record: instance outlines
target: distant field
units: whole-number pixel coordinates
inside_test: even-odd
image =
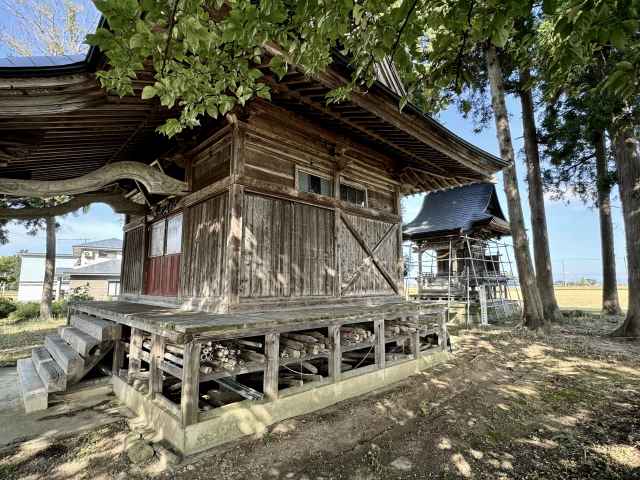
[[[563,309],[577,309],[598,311],[601,309],[602,295],[602,289],[599,287],[588,287],[568,286],[566,287],[556,286],[555,291],[559,306]],[[626,311],[628,304],[628,292],[627,287],[618,287],[619,299],[622,309]],[[415,293],[415,287],[409,287],[409,293]],[[512,294],[512,298],[519,298],[515,290]]]
[[[602,305],[602,289],[599,287],[576,287],[569,286],[565,287],[555,287],[556,297],[561,308],[593,310],[600,310]],[[619,287],[618,290],[620,304],[622,309],[626,311],[628,304],[628,291],[627,287]]]

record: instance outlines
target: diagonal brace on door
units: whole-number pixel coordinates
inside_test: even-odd
[[[346,282],[342,284],[341,295],[345,293],[351,286],[372,263],[378,270],[397,295],[399,292],[399,288],[395,281],[379,259],[374,255],[388,237],[395,232],[400,224],[393,224],[385,233],[372,249],[367,245],[367,243],[361,236],[350,221],[345,215],[341,215],[342,221],[367,255],[363,262]]]

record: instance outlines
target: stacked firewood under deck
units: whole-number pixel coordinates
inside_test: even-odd
[[[188,312],[168,308],[125,302],[93,302],[75,306],[72,315],[89,315],[123,324],[123,335],[114,350],[113,373],[157,407],[172,417],[184,428],[205,420],[220,407],[237,402],[250,401],[273,401],[321,386],[335,383],[446,350],[446,324],[442,308],[404,302],[367,307],[347,307],[305,308],[275,312],[220,314]]]

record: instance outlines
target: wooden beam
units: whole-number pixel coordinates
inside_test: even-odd
[[[197,423],[199,418],[199,381],[200,353],[201,345],[195,340],[185,344],[183,356],[183,374],[181,396],[181,414],[183,426],[187,426]]]
[[[384,319],[374,319],[375,349],[375,362],[378,369],[382,369],[385,368],[386,358],[385,335],[384,328]]]
[[[270,400],[276,400],[278,397],[278,384],[279,362],[280,358],[279,353],[279,333],[269,333],[265,335],[265,351],[266,361],[263,382],[263,392],[266,398]]]
[[[163,383],[162,372],[160,368],[160,364],[163,360],[164,356],[165,339],[163,336],[153,333],[151,339],[149,386],[149,390],[148,394],[153,399],[157,393],[162,393]]]
[[[123,161],[106,165],[94,171],[82,176],[70,179],[53,181],[23,180],[0,178],[0,194],[17,196],[45,198],[60,195],[72,195],[95,191],[119,180],[136,180],[143,184],[150,193],[164,195],[185,195],[187,191],[187,185],[181,181],[166,175],[155,168],[140,162]]]
[[[333,383],[340,381],[341,377],[342,353],[341,348],[340,325],[330,325],[328,328],[329,346],[330,350],[329,359],[329,374]]]
[[[104,203],[108,205],[117,213],[141,215],[146,211],[145,205],[135,203],[125,198],[120,193],[91,193],[89,194],[83,194],[72,198],[67,202],[55,206],[39,208],[0,208],[0,219],[31,219],[65,215],[72,212],[95,203]]]

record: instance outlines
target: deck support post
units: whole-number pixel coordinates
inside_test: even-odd
[[[120,371],[122,367],[124,358],[124,345],[121,339],[115,339],[114,342],[113,354],[112,369],[112,376],[120,376]]]
[[[442,313],[441,318],[441,333],[439,337],[440,342],[442,351],[446,352],[447,349],[448,339],[447,320],[448,316],[448,308],[445,308]]]
[[[332,325],[328,327],[328,333],[330,346],[329,365],[329,372],[332,382],[338,382],[341,378],[342,354],[341,348],[340,325]]]
[[[375,346],[375,362],[378,369],[382,369],[385,368],[386,354],[385,342],[384,319],[375,319],[374,322]]]
[[[154,398],[156,393],[162,393],[163,383],[162,372],[159,367],[161,362],[164,357],[165,338],[157,334],[152,334],[151,344],[150,359],[149,388],[149,397]]]
[[[418,359],[420,356],[420,331],[418,327],[415,332],[410,334],[411,350],[414,359]],[[418,318],[414,317],[416,325],[419,325]],[[411,319],[413,317],[407,317]]]
[[[195,341],[192,341],[185,344],[183,358],[183,374],[181,396],[181,411],[182,423],[184,427],[194,424],[198,422],[199,412],[199,380],[200,354],[201,344]]]
[[[279,333],[269,333],[265,335],[265,351],[266,361],[263,382],[263,393],[268,400],[276,400],[278,397],[278,384],[279,362]]]
[[[128,379],[130,383],[136,378],[140,371],[141,363],[140,356],[140,352],[142,348],[143,336],[142,330],[135,328],[131,328],[129,352]]]

